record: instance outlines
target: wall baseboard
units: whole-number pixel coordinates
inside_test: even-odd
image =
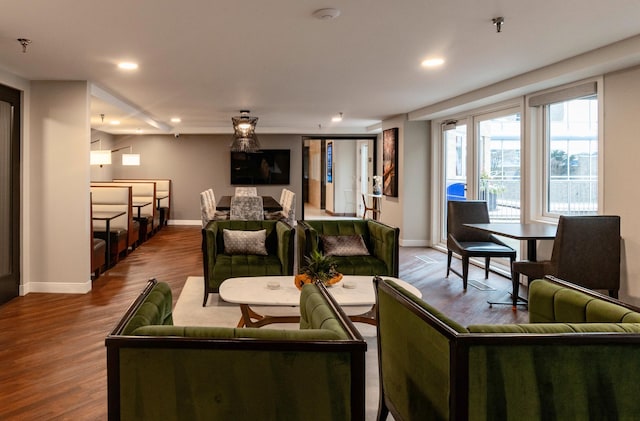
[[[168,225],[196,225],[201,226],[202,222],[201,220],[174,220],[170,219],[168,222]]]
[[[402,247],[430,247],[432,243],[428,240],[414,240],[400,239],[398,244]]]
[[[25,285],[20,285],[19,291],[19,295],[23,296],[29,293],[62,293],[81,294],[85,294],[92,290],[92,285],[91,278],[87,282],[81,283],[50,282],[31,282]]]

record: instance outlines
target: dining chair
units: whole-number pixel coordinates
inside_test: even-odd
[[[620,216],[563,216],[559,218],[556,237],[554,241],[550,260],[532,262],[526,260],[513,262],[512,268],[513,295],[517,300],[520,274],[526,276],[528,280],[542,278],[546,275],[552,275],[569,282],[591,289],[607,290],[611,297],[617,298],[620,284],[620,267],[621,251]]]
[[[230,209],[230,220],[264,220],[263,199],[261,196],[234,196],[231,198]]]
[[[362,219],[366,219],[366,215],[369,210],[372,214],[372,218],[376,220],[376,215],[380,215],[380,210],[374,207],[369,207],[367,202],[366,199],[365,194],[362,194],[363,205],[364,207]]]
[[[464,226],[464,224],[477,223],[490,223],[487,205],[486,201],[448,201],[447,206],[447,246],[448,252],[446,277],[449,276],[450,271],[461,277],[463,281],[463,289],[467,289],[469,260],[472,257],[485,257],[485,279],[488,278],[491,257],[502,257],[510,259],[510,268],[516,257],[516,250],[510,247],[491,234]],[[451,265],[453,252],[460,255],[462,262],[462,273],[457,272]]]
[[[235,196],[257,196],[257,187],[236,187],[235,190]]]

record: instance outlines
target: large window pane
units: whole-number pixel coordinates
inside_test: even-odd
[[[598,105],[596,95],[584,98],[576,99],[545,105],[545,118],[547,130],[546,138],[547,184],[546,211],[553,214],[575,215],[596,214],[598,201]]]
[[[521,178],[520,167],[521,162],[520,119],[520,113],[516,113],[505,116],[480,121],[478,125],[479,181],[478,191],[480,200],[487,200],[491,221],[510,222],[520,222],[521,201],[520,196],[520,182]]]

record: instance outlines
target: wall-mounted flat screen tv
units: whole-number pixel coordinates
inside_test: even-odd
[[[283,185],[290,184],[290,150],[286,149],[263,149],[255,153],[239,152],[231,152],[231,185],[263,185],[267,184],[276,185]]]

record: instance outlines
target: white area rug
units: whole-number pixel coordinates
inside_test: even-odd
[[[202,306],[204,283],[203,277],[188,277],[178,299],[173,312],[174,325],[187,326],[209,326],[236,327],[241,317],[241,313],[237,304],[227,303],[220,299],[219,294],[210,294],[206,307]],[[376,420],[379,392],[376,333],[375,326],[361,323],[354,323],[367,343],[366,362],[366,388],[365,395],[367,420]],[[260,314],[278,315],[295,314],[299,315],[298,307],[261,307],[257,306],[253,309]],[[298,324],[271,324],[261,329],[298,329]],[[388,420],[393,420],[390,415]],[[350,313],[347,308],[346,313]]]

